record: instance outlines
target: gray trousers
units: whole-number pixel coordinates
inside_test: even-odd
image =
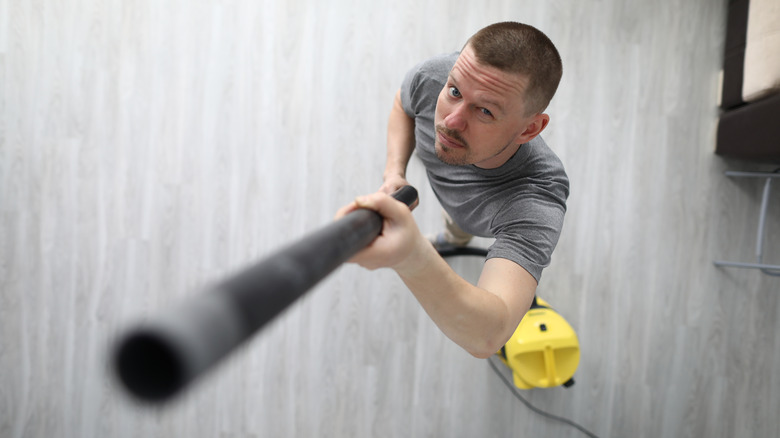
[[[456,246],[465,246],[474,236],[462,230],[452,219],[446,211],[442,209],[442,213],[445,224],[444,238],[449,243]]]

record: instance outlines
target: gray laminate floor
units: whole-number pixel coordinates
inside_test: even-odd
[[[151,409],[137,406],[121,395],[107,372],[108,345],[126,324],[169,306],[209,282],[330,221],[338,207],[379,186],[384,165],[385,126],[391,100],[407,68],[429,56],[458,49],[475,30],[494,21],[519,20],[540,27],[557,44],[564,61],[564,80],[549,110],[553,121],[543,136],[564,161],[573,185],[565,228],[552,264],[545,272],[538,291],[576,327],[583,351],[575,387],[525,391],[525,396],[538,407],[576,421],[602,437],[777,437],[780,421],[780,281],[753,271],[714,268],[713,259],[752,261],[762,182],[725,178],[726,169],[768,170],[772,168],[725,161],[713,155],[719,73],[725,30],[726,0],[622,1],[259,1],[52,1],[0,0],[0,437],[576,437],[580,432],[535,414],[514,398],[484,361],[470,357],[442,335],[392,272],[343,267],[171,407]],[[439,228],[439,208],[416,161],[408,173],[422,193],[416,216],[425,233]],[[765,260],[780,263],[780,185],[771,197]],[[477,280],[480,259],[454,259],[451,264],[468,279]]]

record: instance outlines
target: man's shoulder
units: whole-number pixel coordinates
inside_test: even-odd
[[[435,56],[418,64],[408,72],[401,86],[401,99],[404,110],[411,118],[419,115],[432,114],[439,93],[447,79],[449,72],[457,59],[458,53],[454,53]]]
[[[437,72],[445,71],[447,75],[454,65],[460,53],[458,52],[453,52],[436,55],[422,62],[423,67],[426,71]]]
[[[450,71],[454,65],[459,55],[459,52],[451,52],[453,53],[440,54],[427,59],[417,64],[412,70],[415,75],[419,75],[441,81],[445,80]]]
[[[565,171],[563,163],[561,159],[556,153],[545,141],[541,136],[537,136],[529,142],[523,145],[520,150],[526,149],[525,154],[520,161],[522,162],[521,166],[528,168],[542,167],[548,171],[556,173],[561,172],[565,175]]]

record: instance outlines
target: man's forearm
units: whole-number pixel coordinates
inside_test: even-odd
[[[487,290],[480,285],[473,285],[455,273],[445,261],[438,255],[433,247],[426,242],[401,266],[396,267],[396,271],[427,313],[444,334],[471,354],[477,357],[488,357],[500,349],[513,332],[533,296],[533,281],[525,287],[519,284],[503,296],[499,288],[490,287],[493,291]]]
[[[388,122],[387,139],[387,154],[386,167],[383,177],[386,181],[389,177],[398,176],[405,178],[406,168],[415,146],[414,127],[414,120],[407,115],[403,109],[399,90],[395,96],[393,105]]]
[[[381,192],[355,198],[353,202],[339,210],[336,217],[341,217],[358,208],[366,208],[376,211],[384,218],[382,233],[365,249],[353,257],[352,261],[368,269],[391,268],[396,271],[437,326],[451,339],[474,356],[487,357],[494,353],[509,339],[530,305],[536,289],[536,279],[516,262],[501,258],[491,258],[486,260],[476,287],[456,274],[419,230],[408,206]]]

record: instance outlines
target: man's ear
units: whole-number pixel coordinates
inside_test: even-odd
[[[548,114],[538,113],[531,118],[527,123],[525,130],[520,133],[516,138],[515,143],[520,144],[527,143],[537,136],[545,129],[549,122],[550,118]]]

